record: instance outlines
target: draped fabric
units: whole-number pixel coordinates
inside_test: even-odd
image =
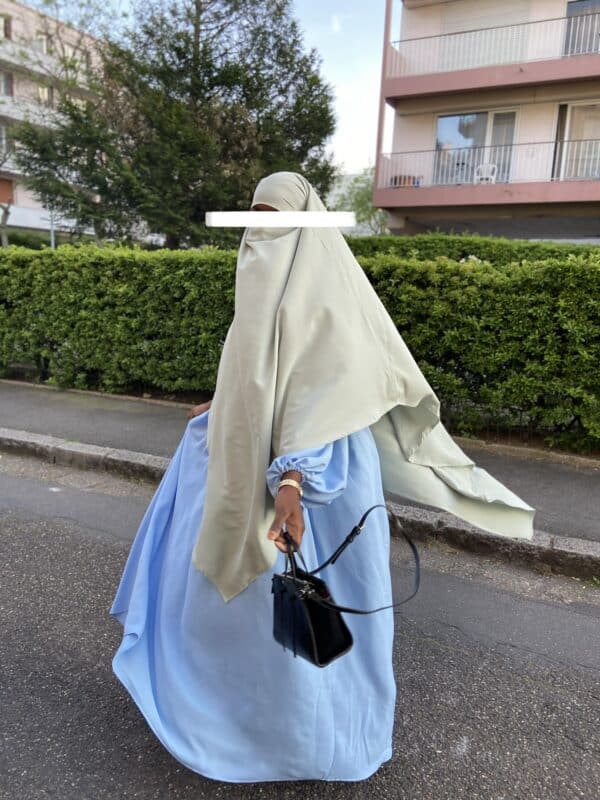
[[[272,572],[264,572],[243,592],[226,604],[214,584],[191,565],[191,552],[204,507],[208,458],[206,439],[209,412],[191,419],[141,522],[109,613],[123,625],[123,636],[112,662],[113,670],[164,747],[187,768],[215,780],[237,782],[300,780],[357,781],[368,777],[391,756],[396,690],[392,659],[394,620],[391,609],[366,617],[348,615],[347,623],[355,639],[352,650],[323,670],[283,649],[273,638]],[[305,529],[301,551],[311,569],[324,561],[339,545],[369,505],[383,501],[378,455],[370,430],[366,429],[341,439],[272,460],[262,479],[273,494],[283,471],[295,468],[303,471]],[[390,535],[385,509],[375,509],[360,535],[324,575],[337,602],[369,609],[393,602],[389,563]],[[274,569],[283,571],[285,558],[279,551]]]
[[[506,537],[532,537],[534,509],[476,464],[454,442],[440,420],[440,403],[338,228],[247,228],[241,241],[236,272],[235,312],[222,352],[208,427],[208,462],[206,503],[192,554],[193,565],[211,579],[227,602],[275,563],[278,550],[266,536],[273,514],[273,503],[263,478],[271,458],[336,440],[370,426],[379,452],[384,489],[433,507],[444,509],[486,530]],[[325,208],[311,184],[298,173],[279,172],[262,179],[257,187],[251,204],[265,203],[279,210],[321,210]]]

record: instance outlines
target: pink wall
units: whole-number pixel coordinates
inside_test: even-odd
[[[600,202],[600,180],[543,182],[485,185],[440,186],[416,188],[395,188],[375,189],[374,194],[374,205],[381,208],[401,208],[412,209],[432,207],[479,206],[488,206],[514,204],[545,204],[585,202]]]
[[[535,84],[546,85],[550,83],[600,79],[600,54],[594,54],[546,61],[523,62],[515,64],[492,66],[426,75],[413,75],[397,78],[385,78],[382,87],[383,96],[388,99],[402,99],[427,95],[437,95],[479,89],[486,90],[507,87],[517,87]]]

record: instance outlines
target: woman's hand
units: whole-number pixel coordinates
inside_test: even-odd
[[[267,535],[275,544],[280,551],[286,553],[288,548],[283,535],[283,530],[284,523],[297,548],[300,547],[305,526],[303,513],[298,490],[292,486],[282,486],[275,496],[275,518]],[[300,481],[301,475],[293,470],[285,473],[282,477],[290,478]]]
[[[194,406],[188,411],[187,418],[191,419],[203,413],[209,409],[213,400],[208,400],[210,401]]]

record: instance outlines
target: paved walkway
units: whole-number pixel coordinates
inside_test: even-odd
[[[173,455],[187,424],[188,405],[71,391],[63,391],[0,379],[0,427],[56,436],[76,442],[119,448],[166,457]],[[535,528],[559,536],[575,537],[600,542],[600,461],[574,458],[563,464],[551,456],[541,457],[522,448],[517,456],[510,451],[515,449],[466,443],[461,439],[461,447],[480,466],[486,469],[537,510]]]

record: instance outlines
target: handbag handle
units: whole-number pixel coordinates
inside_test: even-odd
[[[393,604],[369,610],[363,610],[342,606],[315,595],[311,595],[311,600],[323,606],[342,612],[365,615],[392,608],[402,605],[414,597],[418,592],[420,585],[420,557],[415,544],[408,536],[400,525],[396,525],[411,549],[415,560],[415,572],[413,590],[406,598]],[[382,504],[378,504],[369,508],[363,515],[358,523],[342,543],[327,560],[313,570],[309,572],[300,550],[297,551],[306,573],[312,575],[318,572],[326,566],[335,562],[346,548],[361,532],[368,516],[377,507],[387,508]],[[283,535],[288,546],[286,556],[290,563],[293,579],[297,581],[297,565],[294,554],[294,543],[288,531],[284,530]]]

